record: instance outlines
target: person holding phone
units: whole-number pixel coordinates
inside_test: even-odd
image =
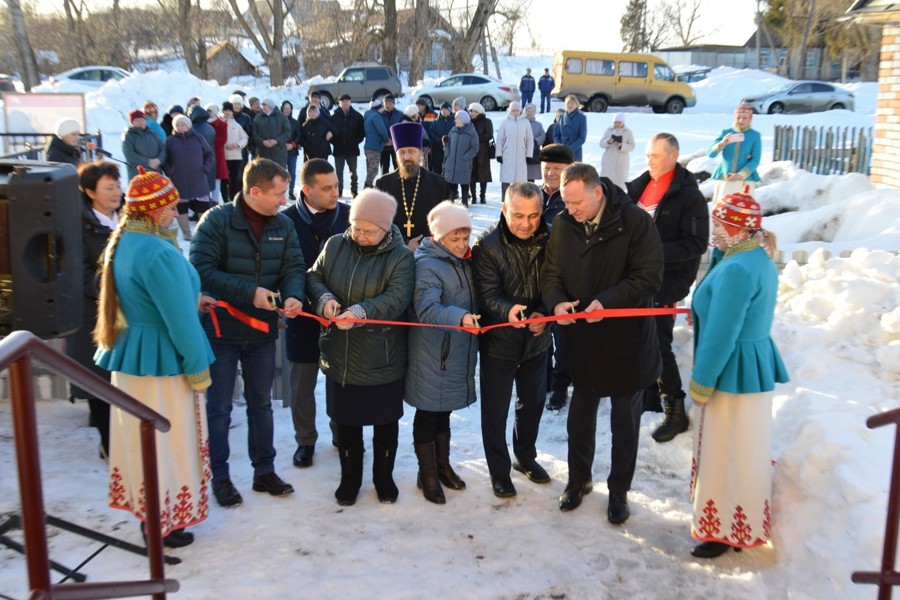
[[[630,153],[635,149],[635,140],[632,131],[626,127],[624,113],[615,114],[613,125],[606,130],[600,141],[600,145],[604,150],[601,166],[601,176],[610,178],[615,185],[624,190],[628,179],[630,164]]]
[[[728,194],[741,191],[746,183],[751,194],[760,180],[757,170],[761,157],[761,135],[755,130],[751,128],[753,111],[749,105],[742,101],[735,110],[733,126],[720,133],[708,150],[708,156],[719,159],[717,167],[712,177],[717,182],[712,202],[716,202]]]

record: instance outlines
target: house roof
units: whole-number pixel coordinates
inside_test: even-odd
[[[708,44],[699,44],[697,45],[661,48],[657,49],[656,52],[694,51],[726,51],[743,52],[746,50],[745,46],[724,45]]]
[[[210,47],[207,51],[207,59],[211,59],[221,52],[226,51],[231,53],[237,56],[252,68],[255,66],[248,58],[241,53],[239,49],[234,46],[229,40],[222,40]]]
[[[846,13],[848,17],[870,22],[886,23],[895,22],[900,22],[900,3],[896,0],[855,0]]]

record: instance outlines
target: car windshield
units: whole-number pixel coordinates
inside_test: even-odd
[[[790,83],[785,83],[772,88],[765,92],[767,94],[785,93],[792,89],[795,84],[794,82],[788,82]]]

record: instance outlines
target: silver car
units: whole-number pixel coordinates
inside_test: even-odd
[[[757,113],[779,114],[784,113],[805,113],[839,109],[854,110],[854,95],[832,84],[818,81],[792,81],[775,87],[760,95],[744,99],[753,109]]]
[[[439,106],[444,102],[452,102],[456,98],[461,96],[465,98],[467,103],[480,102],[486,111],[492,111],[508,106],[511,102],[520,100],[520,95],[517,87],[486,75],[473,73],[462,73],[453,75],[443,80],[437,85],[420,89],[413,97],[413,103],[420,98],[425,100],[430,107]]]
[[[110,81],[117,81],[127,77],[131,74],[127,71],[118,67],[93,65],[93,66],[78,67],[55,75],[50,77],[50,82],[56,84],[65,81],[71,81],[83,85],[95,87],[99,87]]]

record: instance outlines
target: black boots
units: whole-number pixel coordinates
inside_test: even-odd
[[[417,479],[417,487],[423,490],[423,494],[427,501],[437,504],[445,504],[446,500],[438,475],[435,448],[435,443],[428,443],[414,444],[415,452],[418,460],[419,468]]]
[[[451,436],[450,432],[438,432],[435,436],[435,449],[439,480],[442,485],[454,490],[460,490],[465,489],[466,485],[464,481],[454,472],[450,463],[450,444]]]
[[[335,496],[339,505],[344,506],[349,506],[355,504],[362,481],[363,461],[362,445],[358,444],[353,446],[341,446],[338,448],[340,457],[341,471],[341,484],[335,492]]]
[[[659,443],[670,441],[677,435],[687,430],[689,422],[685,410],[684,402],[685,400],[684,395],[677,397],[673,397],[666,395],[661,396],[664,403],[665,418],[663,422],[652,434],[653,439]]]
[[[694,547],[691,552],[694,557],[703,558],[715,558],[722,555],[732,548],[736,552],[740,552],[741,548],[737,547],[733,547],[724,543],[710,541],[701,543]]]
[[[392,477],[397,449],[396,443],[392,448],[373,442],[373,480],[379,501],[383,503],[395,503],[398,497],[399,491]]]

